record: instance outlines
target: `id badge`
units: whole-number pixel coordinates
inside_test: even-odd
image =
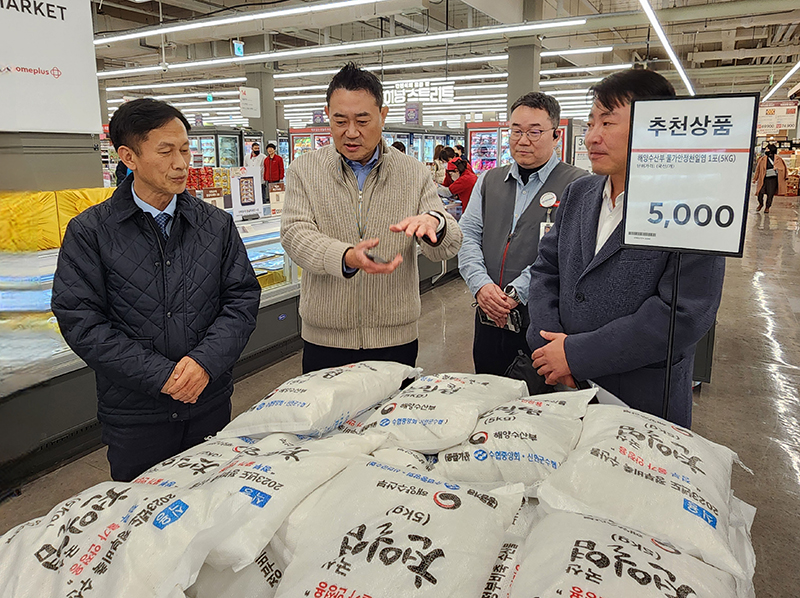
[[[543,222],[541,223],[540,224],[540,240],[549,232],[554,225],[554,223],[550,222]]]

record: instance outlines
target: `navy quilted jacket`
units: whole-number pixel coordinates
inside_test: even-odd
[[[99,421],[114,425],[185,420],[202,414],[229,400],[233,389],[232,369],[255,327],[261,291],[237,230],[229,214],[202,202],[184,192],[179,197],[169,240],[164,241],[153,218],[135,205],[131,192],[132,176],[127,178],[108,200],[81,213],[68,224],[59,257],[53,285],[52,308],[66,342],[96,373]],[[182,403],[160,392],[177,362],[187,354],[208,372],[210,381],[194,406]]]

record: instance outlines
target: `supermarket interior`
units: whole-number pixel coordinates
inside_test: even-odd
[[[793,557],[800,550],[800,4],[796,0],[0,0],[0,596],[774,598],[800,595],[800,574]],[[237,344],[229,369],[193,362],[211,384],[232,377],[230,425],[132,477],[111,476],[111,429],[119,430],[124,405],[102,410],[115,385],[157,404],[184,402],[153,381],[132,383],[112,362],[125,360],[147,371],[158,359],[174,364],[190,351],[164,358],[150,334],[132,334],[144,301],[112,304],[115,250],[124,262],[148,261],[188,231],[172,208],[152,207],[111,121],[138,100],[153,98],[180,110],[189,125],[182,186],[204,212],[223,215],[237,241],[210,258],[227,264],[240,248],[240,288],[252,269],[250,331]],[[661,301],[664,330],[619,331],[638,347],[663,337],[660,356],[611,373],[669,371],[650,393],[666,402],[663,412],[628,408],[601,383],[558,377],[558,393],[528,399],[534,386],[477,368],[480,330],[514,333],[512,320],[501,331],[479,296],[466,264],[475,218],[480,267],[504,300],[525,311],[518,326],[535,328],[527,290],[520,296],[503,275],[518,221],[536,231],[534,246],[567,228],[565,184],[551,194],[549,160],[581,169],[580,174],[609,175],[598,189],[636,293],[662,268],[651,293]],[[406,240],[403,268],[413,268],[413,298],[420,301],[416,369],[398,364],[309,373],[304,349],[332,347],[321,340],[319,313],[342,310],[331,329],[357,320],[346,310],[351,292],[370,321],[387,321],[409,291],[397,292],[395,266],[363,249],[362,197],[380,174],[385,157],[421,174],[435,206],[410,215],[445,237]],[[678,99],[636,100],[631,113],[621,189],[603,167],[593,87],[622,72],[655,71],[673,86]],[[367,87],[328,89],[332,78],[350,61],[381,83],[380,161],[349,160],[338,117],[329,117],[333,94],[363,92]],[[669,416],[670,383],[676,391],[670,340],[689,322],[679,294],[713,286],[712,276],[676,286],[697,260],[724,260],[721,300],[701,316],[711,319],[689,348],[690,430]],[[67,285],[63,272],[92,255],[66,254],[92,215],[120,200],[147,204],[172,225],[155,220],[153,254],[145,259],[120,216],[93,263]],[[187,315],[166,307],[169,274],[120,286],[162,299],[163,329],[207,313],[214,268],[178,287]],[[336,238],[336,216],[319,211],[328,190],[314,171],[314,156],[341,156],[343,183],[331,179],[330,197],[352,183],[355,239]],[[528,164],[520,156],[525,147],[550,141],[541,125],[519,126],[516,99],[535,91],[548,95],[558,109],[545,162]],[[115,336],[65,329],[64,304],[77,313],[108,299],[100,312]],[[214,323],[186,324],[186,350],[226,336]],[[291,225],[303,200],[314,207],[304,227],[316,233],[304,245]],[[485,210],[502,171],[514,207]],[[589,224],[596,263],[604,211],[569,203],[573,211],[601,214]],[[448,189],[464,172],[479,176],[467,196]],[[627,304],[634,292],[614,300],[616,278],[599,292],[608,303]],[[362,313],[358,313],[355,349],[383,349],[365,341]],[[414,180],[391,181],[393,197],[413,195]],[[130,358],[132,348],[111,346],[121,336],[156,358]],[[662,130],[652,106],[677,106]],[[510,228],[501,235],[488,226],[505,209]],[[538,266],[519,269],[533,296]],[[498,252],[481,249],[492,234],[504,240]],[[588,307],[580,291],[565,319]],[[90,359],[80,344],[99,337]],[[564,362],[577,351],[561,339]],[[360,250],[371,266],[351,264]],[[534,189],[519,212],[522,189]],[[73,303],[55,298],[70,288]],[[496,255],[500,279],[488,270]]]

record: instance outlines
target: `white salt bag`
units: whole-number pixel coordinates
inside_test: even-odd
[[[522,485],[506,485],[484,493],[412,471],[374,461],[357,460],[319,491],[312,508],[300,519],[302,527],[294,544],[296,550],[278,587],[277,598],[316,596],[368,596],[372,598],[478,596],[493,566],[505,533],[521,503]]]
[[[398,446],[425,453],[436,453],[461,443],[467,439],[474,428],[480,414],[510,400],[520,398],[528,394],[525,382],[493,375],[479,374],[437,374],[430,376],[423,376],[401,392],[372,416],[364,428],[373,426],[378,430],[386,431]]]
[[[366,361],[340,367],[330,368],[301,375],[286,382],[232,421],[219,433],[219,437],[262,435],[274,432],[285,432],[299,435],[320,436],[340,426],[371,406],[384,400],[400,387],[404,380],[418,375],[419,370],[400,363],[376,361]]]
[[[274,598],[285,567],[276,556],[273,550],[268,546],[257,556],[254,562],[238,572],[234,572],[230,567],[220,571],[206,564],[202,567],[194,584],[186,590],[186,597],[191,598]]]
[[[503,404],[481,415],[468,441],[440,453],[435,471],[452,480],[475,482],[502,481],[524,483],[528,495],[534,495],[539,483],[560,467],[577,442],[582,426],[580,419],[585,414],[588,403],[595,395],[595,389],[565,392],[517,399]]]
[[[380,448],[372,454],[376,461],[392,465],[396,465],[403,468],[424,471],[432,471],[434,468],[432,461],[424,454],[399,447]]]
[[[79,595],[142,598],[157,596],[182,597],[181,587],[188,587],[193,568],[199,570],[207,551],[220,537],[206,535],[206,543],[195,543],[198,532],[214,526],[215,504],[190,491],[148,485],[104,482],[89,489],[55,507],[46,517],[14,529],[0,539],[0,595],[4,598],[74,598]]]
[[[218,569],[231,568],[238,571],[250,564],[267,544],[288,515],[308,494],[342,470],[357,456],[370,454],[386,437],[375,433],[366,435],[337,435],[324,439],[298,443],[292,446],[259,455],[242,457],[227,464],[214,476],[193,486],[193,490],[215,497],[228,496],[218,507],[217,519],[224,521],[222,530],[214,528],[205,533],[220,538],[206,557],[206,563]]]
[[[298,443],[297,436],[287,434],[273,434],[263,439],[258,440],[248,437],[212,438],[152,467],[136,479],[132,483],[168,487],[183,488],[212,477],[223,466],[235,458],[260,455],[262,452],[274,450]]]
[[[744,578],[747,574],[732,552],[729,542],[729,507],[731,470],[735,455],[730,449],[707,440],[683,428],[651,415],[628,408],[608,405],[595,405],[588,408],[580,441],[564,465],[551,475],[539,487],[538,496],[544,508],[572,511],[609,519],[668,541],[683,551],[703,559],[709,564]]]
[[[574,513],[556,512],[546,516],[531,532],[524,547],[518,574],[511,587],[510,598],[528,598],[535,596],[642,598],[664,598],[668,596],[683,598],[733,598],[736,594],[736,584],[732,576],[680,551],[667,541],[657,539],[631,528],[606,520]]]

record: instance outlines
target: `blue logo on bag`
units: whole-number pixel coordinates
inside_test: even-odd
[[[474,451],[474,455],[475,459],[479,461],[483,461],[487,459],[488,455],[486,451],[482,449],[477,449],[479,450]]]
[[[380,421],[380,425],[381,427],[385,427],[389,425],[390,424],[390,420],[387,418],[385,418]]]
[[[159,529],[163,529],[168,525],[178,520],[188,509],[188,505],[181,500],[177,500],[156,515],[153,521],[153,525]]]
[[[459,490],[460,488],[460,486],[456,484],[446,483],[444,484],[447,489],[454,490]]]
[[[683,509],[701,518],[713,528],[716,529],[717,523],[717,518],[711,513],[688,499],[684,499]]]
[[[260,508],[263,508],[271,498],[271,495],[261,491],[255,489],[251,487],[243,486],[239,492],[251,497],[251,504],[256,506]]]

